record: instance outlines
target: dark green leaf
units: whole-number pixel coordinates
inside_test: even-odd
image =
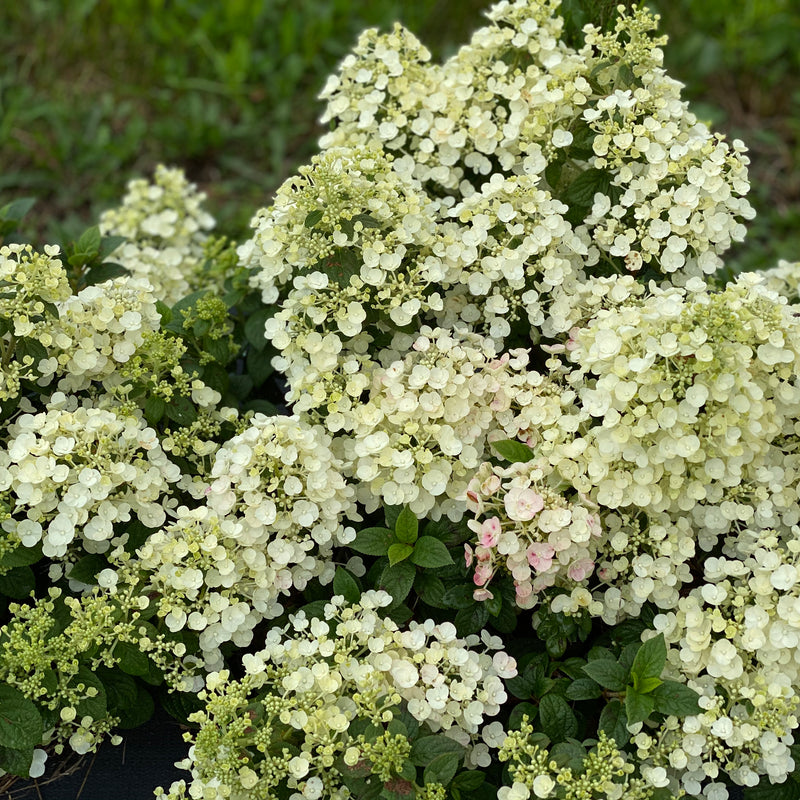
[[[381,224],[375,218],[368,214],[360,214],[353,217],[352,220],[354,222],[360,222],[364,228],[380,228]]]
[[[686,685],[676,681],[666,680],[653,690],[650,695],[655,703],[655,710],[661,713],[681,717],[695,715],[702,712],[698,702],[699,695]]]
[[[465,609],[470,608],[475,604],[474,595],[474,586],[466,585],[458,585],[448,589],[444,594],[442,600],[446,608],[459,609]]]
[[[381,576],[379,588],[384,589],[387,593],[391,595],[395,603],[402,602],[408,595],[412,587],[416,573],[415,567],[407,561],[395,565],[387,567]]]
[[[513,708],[509,717],[508,729],[519,729],[523,722],[523,718],[527,717],[529,722],[533,722],[537,718],[539,711],[537,707],[528,702],[523,702],[518,704]]]
[[[460,636],[464,636],[480,632],[487,624],[489,617],[489,613],[484,604],[476,603],[472,607],[459,610],[454,619],[454,623]]]
[[[449,753],[443,753],[434,757],[424,769],[423,778],[423,784],[438,783],[447,786],[453,778],[458,770],[462,760],[461,753],[451,752]]]
[[[128,274],[128,271],[121,265],[109,262],[105,262],[89,270],[86,274],[84,281],[86,286],[96,285]]]
[[[181,723],[187,724],[189,715],[204,708],[204,704],[192,693],[163,691],[160,696],[160,705],[166,710],[168,714]]]
[[[258,350],[254,348],[250,348],[247,355],[247,370],[248,374],[252,379],[254,386],[259,386],[265,382],[275,371],[272,360],[264,350]]]
[[[101,238],[98,250],[97,256],[101,261],[104,260],[109,256],[119,247],[127,241],[126,237],[120,236],[105,236]]]
[[[435,608],[445,608],[443,600],[445,592],[444,583],[437,577],[429,573],[423,572],[419,572],[416,577],[414,586],[417,593],[422,600],[426,604]]]
[[[155,709],[155,705],[152,696],[143,686],[136,685],[137,694],[135,703],[130,707],[115,714],[120,717],[119,727],[123,729],[132,729],[141,726],[151,718]]]
[[[534,452],[526,445],[516,440],[509,439],[492,442],[492,447],[498,454],[501,458],[512,463],[526,463],[534,458]]]
[[[595,681],[589,678],[581,678],[571,683],[566,692],[566,697],[571,700],[578,701],[583,700],[596,699],[602,695],[602,689]]]
[[[599,659],[588,662],[583,668],[583,671],[594,681],[604,687],[613,691],[622,691],[625,686],[626,673],[623,667],[615,661],[608,659]]]
[[[412,544],[417,541],[418,535],[419,521],[415,514],[407,507],[403,507],[396,520],[395,527],[395,535],[398,541],[405,544]]]
[[[182,426],[188,426],[197,419],[197,410],[194,404],[189,397],[177,395],[166,407],[166,416],[170,419]]]
[[[267,343],[265,332],[266,321],[274,314],[275,309],[270,307],[262,307],[247,318],[244,324],[244,331],[246,340],[257,350],[260,351],[264,349]]]
[[[0,569],[9,569],[22,566],[28,566],[37,562],[42,558],[42,551],[40,543],[33,547],[26,547],[20,544],[14,549],[6,552],[0,559]]]
[[[591,168],[581,172],[569,185],[563,198],[568,204],[588,209],[592,205],[596,192],[607,194],[610,186],[610,176],[601,169]]]
[[[37,746],[42,743],[43,726],[41,716],[35,704],[14,687],[7,685],[0,685],[0,746],[15,749],[23,750]]]
[[[389,530],[395,531],[397,520],[404,508],[404,506],[392,506],[388,505],[384,507],[384,514],[386,526]]]
[[[412,545],[401,543],[392,543],[388,549],[388,555],[391,567],[398,564],[408,558],[412,553],[414,549]]]
[[[628,726],[636,723],[646,721],[654,709],[654,701],[652,696],[641,693],[629,687],[625,696],[625,708]]]
[[[349,285],[351,277],[359,274],[361,266],[361,255],[349,249],[339,248],[329,257],[314,267],[329,276],[331,283],[337,284],[341,287],[345,287]]]
[[[631,737],[626,726],[626,715],[625,710],[621,702],[616,699],[612,699],[605,707],[601,713],[599,722],[598,731],[602,731],[615,740],[620,747],[627,745]]]
[[[384,556],[388,554],[389,548],[393,541],[393,532],[386,528],[376,527],[369,527],[361,530],[357,532],[355,540],[347,545],[352,549],[363,554],[375,556]]]
[[[481,602],[485,604],[490,616],[497,617],[501,612],[503,605],[502,596],[498,593]]]
[[[539,723],[543,731],[553,743],[560,742],[575,737],[578,731],[578,724],[576,716],[564,698],[553,694],[548,694],[541,698],[539,706]]]
[[[418,540],[414,546],[411,561],[421,567],[426,568],[434,568],[443,567],[453,563],[453,560],[446,546],[439,540],[430,536],[423,536]]]
[[[413,763],[418,766],[427,766],[434,758],[443,754],[457,754],[463,757],[464,751],[464,747],[455,740],[441,734],[435,735],[424,736],[416,740],[412,745],[410,754],[410,758]]]
[[[32,363],[37,365],[40,361],[48,358],[48,351],[39,341],[31,338],[21,338],[16,342],[15,355],[18,361],[22,361],[26,356],[32,358]]]
[[[770,782],[769,777],[765,775],[757,786],[746,788],[744,792],[744,800],[800,800],[800,784],[790,778],[784,782],[779,784],[774,784]]]
[[[357,580],[345,569],[341,567],[337,567],[333,582],[333,586],[334,594],[343,596],[350,603],[357,603],[361,596],[361,592]]]
[[[29,776],[30,768],[32,763],[34,746],[21,749],[0,746],[0,769],[10,774],[25,778]],[[7,796],[12,797],[9,793]]]
[[[23,600],[30,596],[31,592],[35,590],[35,576],[30,566],[21,566],[15,568],[0,576],[0,593],[15,600]]]
[[[472,791],[481,785],[485,779],[484,773],[476,770],[469,770],[458,774],[453,780],[451,787],[451,791],[454,789],[467,792]]]
[[[75,580],[88,585],[92,585],[96,583],[96,577],[98,573],[109,566],[107,559],[103,556],[98,554],[89,554],[79,559],[72,567],[68,576],[71,580]]]
[[[144,676],[148,674],[149,670],[149,660],[146,654],[130,643],[123,641],[117,641],[114,647],[113,654],[119,661],[119,668],[124,672],[130,675],[137,676]]]
[[[129,709],[137,703],[138,692],[136,682],[132,677],[118,670],[101,666],[97,668],[96,673],[105,687],[108,709],[111,714],[116,715],[120,712]]]
[[[146,421],[150,425],[156,425],[162,418],[166,411],[166,402],[160,397],[151,393],[146,399],[144,405],[144,413]]]
[[[325,212],[321,209],[315,209],[307,214],[305,219],[304,224],[306,228],[313,228],[322,218]]]

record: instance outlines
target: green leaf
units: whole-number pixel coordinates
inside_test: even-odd
[[[352,220],[354,222],[360,222],[364,228],[381,228],[381,223],[369,214],[360,214],[353,217]]]
[[[35,747],[42,743],[43,726],[41,716],[35,704],[14,687],[7,685],[0,685],[0,746],[21,750]]]
[[[566,697],[571,700],[577,701],[595,699],[602,695],[602,691],[600,685],[590,678],[581,678],[571,683],[566,691]]]
[[[162,691],[160,698],[160,704],[168,714],[181,723],[187,724],[189,715],[204,708],[204,703],[197,698],[195,694],[175,691]]]
[[[423,536],[416,542],[411,557],[411,561],[420,567],[429,568],[434,568],[443,567],[454,563],[452,558],[446,546],[439,540],[430,536]]]
[[[458,610],[470,608],[475,605],[474,595],[474,586],[470,585],[458,585],[448,589],[443,595],[442,600],[446,608],[456,609]]]
[[[140,726],[147,722],[153,715],[155,708],[154,700],[149,692],[143,687],[137,684],[136,689],[137,691],[135,703],[123,711],[117,713],[120,719],[119,727],[123,729],[132,729]]]
[[[7,204],[0,209],[0,220],[19,221],[27,214],[36,202],[36,198],[20,198]]]
[[[699,714],[701,710],[698,701],[699,695],[687,685],[676,681],[665,680],[650,693],[655,705],[655,710],[660,713],[682,717]]]
[[[392,531],[386,528],[376,527],[369,527],[361,530],[357,532],[355,540],[347,545],[352,549],[360,553],[373,556],[384,556],[388,554],[388,550],[394,539]]]
[[[419,572],[416,577],[414,586],[417,593],[423,602],[434,608],[446,608],[443,600],[445,592],[445,587],[443,582],[437,577],[429,573],[423,572]]]
[[[451,790],[472,791],[479,787],[485,780],[485,774],[477,770],[469,770],[458,774],[453,780],[451,786]]]
[[[189,397],[179,395],[174,397],[172,401],[166,405],[166,416],[170,419],[182,426],[188,426],[197,419],[197,410],[194,404]]]
[[[651,677],[639,679],[633,677],[634,684],[638,684],[635,688],[640,694],[648,694],[663,683],[660,678]]]
[[[7,551],[0,559],[0,569],[12,569],[16,567],[28,566],[37,562],[43,557],[40,543],[33,547],[26,547],[20,544],[13,550]]]
[[[784,783],[776,784],[771,783],[768,776],[764,775],[757,786],[746,788],[744,792],[744,800],[800,800],[800,785],[790,777]]]
[[[26,356],[31,358],[33,364],[37,365],[40,361],[48,358],[48,351],[39,341],[31,338],[21,338],[16,342],[15,355],[17,360],[22,361]]]
[[[262,350],[251,347],[247,354],[247,373],[252,378],[254,386],[261,386],[275,371],[271,358]]]
[[[569,738],[574,738],[578,731],[578,722],[574,713],[564,698],[553,694],[548,694],[541,698],[539,705],[539,723],[543,731],[553,743],[564,741]]]
[[[408,507],[404,507],[398,516],[395,525],[395,536],[399,542],[407,544],[412,544],[417,541],[418,536],[419,522],[416,516]]]
[[[620,747],[627,745],[630,740],[631,736],[626,727],[626,715],[625,710],[621,702],[616,699],[612,699],[605,707],[601,713],[598,728],[598,732],[602,731],[615,740]]]
[[[84,282],[86,286],[96,285],[128,274],[128,271],[121,265],[109,262],[105,262],[89,270],[84,277]]]
[[[267,343],[265,332],[266,321],[274,314],[274,308],[270,307],[262,307],[246,319],[243,327],[246,340],[257,350],[260,351],[264,349]]]
[[[636,723],[646,721],[654,709],[654,701],[652,696],[641,693],[629,687],[625,696],[625,708],[628,726]]]
[[[132,707],[136,704],[138,695],[137,684],[133,678],[117,669],[100,666],[96,669],[96,673],[105,687],[108,709],[111,714],[115,715]]]
[[[530,722],[536,719],[539,713],[539,708],[528,702],[523,702],[518,704],[513,708],[509,717],[508,729],[519,729],[523,722],[523,718],[527,716]]]
[[[414,549],[412,545],[400,543],[392,543],[388,549],[388,555],[391,567],[398,564],[408,558],[412,553]]]
[[[503,601],[502,596],[498,593],[482,601],[485,605],[491,617],[498,617],[503,607]]]
[[[0,769],[10,774],[24,778],[28,778],[33,758],[33,746],[21,749],[0,746]],[[9,793],[7,796],[12,797]]]
[[[563,198],[565,202],[574,207],[588,210],[592,206],[595,194],[599,192],[607,195],[611,184],[610,176],[601,169],[591,168],[583,171],[569,184]]]
[[[459,610],[454,619],[454,623],[460,636],[464,636],[480,632],[484,628],[488,621],[489,617],[489,612],[485,605],[481,603],[475,603],[472,607]]]
[[[394,603],[401,603],[408,595],[412,587],[416,573],[415,567],[406,561],[400,563],[386,568],[380,578],[379,587],[383,589],[392,596]]]
[[[626,673],[623,667],[615,661],[607,659],[599,659],[588,662],[583,668],[584,673],[601,686],[612,691],[621,691],[625,688]]]
[[[306,228],[312,228],[321,220],[324,215],[324,211],[321,209],[315,209],[307,214],[305,219],[304,224]]]
[[[327,274],[332,284],[337,284],[341,287],[347,287],[352,276],[358,275],[362,264],[360,254],[344,248],[339,248],[314,268]]]
[[[446,787],[454,777],[462,761],[462,755],[459,753],[452,752],[448,753],[443,753],[434,757],[424,769],[423,778],[423,784],[439,783]]]
[[[29,597],[31,593],[35,590],[35,576],[30,566],[21,566],[10,570],[5,574],[0,576],[0,594],[4,595],[16,600],[23,600]]]
[[[119,247],[127,241],[125,236],[105,236],[101,238],[100,244],[98,249],[97,256],[100,260],[104,260],[114,252]],[[158,307],[158,300],[157,302],[157,309]]]
[[[631,669],[631,676],[634,688],[638,691],[642,681],[652,678],[659,678],[666,664],[667,650],[663,634],[659,634],[644,643],[637,652]]]
[[[98,573],[109,566],[107,559],[103,556],[98,554],[89,554],[79,559],[72,567],[68,575],[69,579],[77,581],[89,585],[94,585],[96,582],[96,577]]]
[[[149,660],[146,654],[129,642],[121,641],[117,641],[114,647],[113,654],[119,661],[119,668],[124,672],[130,675],[137,676],[144,676],[148,674],[149,670]]]
[[[345,569],[341,567],[337,567],[333,582],[333,586],[334,594],[343,596],[350,603],[357,603],[361,596],[361,591],[355,578]]]
[[[144,413],[146,420],[149,425],[155,425],[161,420],[165,413],[167,404],[161,397],[151,394],[146,399],[144,405]]]
[[[509,439],[490,443],[492,447],[501,458],[512,463],[526,463],[533,459],[535,455],[531,448],[521,442],[515,440]]]
[[[386,527],[393,531],[395,530],[398,517],[404,509],[404,506],[396,506],[388,505],[384,507],[384,514]]]
[[[424,736],[416,740],[412,745],[409,757],[414,764],[418,766],[426,766],[435,758],[443,754],[453,753],[463,755],[464,753],[464,747],[455,740],[441,734],[435,735]]]
[[[87,260],[93,260],[98,254],[100,249],[101,239],[100,231],[98,226],[93,226],[82,233],[75,246],[76,252],[88,256]]]

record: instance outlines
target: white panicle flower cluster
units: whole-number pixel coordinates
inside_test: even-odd
[[[774,267],[760,273],[771,290],[784,297],[792,304],[800,303],[800,262],[791,262],[782,260]]]
[[[436,519],[443,513],[458,520],[464,513],[463,495],[469,478],[484,457],[486,435],[493,427],[493,403],[507,375],[526,362],[511,361],[508,354],[495,359],[492,344],[476,334],[423,327],[418,337],[404,336],[395,337],[394,346],[399,352],[408,349],[408,355],[375,372],[368,400],[354,409],[355,429],[352,439],[344,440],[345,453],[358,484],[358,498],[371,511],[379,497],[387,505],[407,505],[420,517],[430,513]]]
[[[239,253],[242,262],[253,270],[253,284],[261,290],[264,303],[271,304],[278,300],[280,290],[299,272],[319,267],[324,260],[336,261],[337,249],[356,248],[363,264],[362,276],[369,285],[378,286],[417,248],[430,242],[434,227],[432,219],[436,205],[424,192],[419,184],[393,165],[394,158],[378,148],[347,148],[331,149],[313,157],[310,165],[299,169],[299,176],[288,180],[280,187],[270,208],[260,210],[252,221],[255,233],[253,238],[241,246]]]
[[[738,784],[752,786],[765,774],[774,782],[783,782],[795,766],[790,751],[798,721],[800,670],[800,614],[800,529],[745,531],[727,538],[723,557],[708,558],[704,564],[704,583],[679,600],[675,610],[655,617],[654,625],[674,647],[670,649],[668,668],[701,694],[702,713],[679,721],[671,716],[654,736],[641,734],[636,739],[640,756],[652,765],[666,767],[676,788],[679,780],[690,795],[700,794],[702,784],[723,770]]]
[[[151,535],[137,552],[138,565],[146,574],[146,586],[142,593],[156,592],[158,613],[172,632],[187,629],[199,632],[199,643],[206,669],[220,669],[224,663],[218,646],[230,640],[239,647],[250,645],[254,626],[266,616],[275,616],[274,598],[269,602],[253,602],[253,595],[278,593],[268,582],[275,577],[275,571],[266,569],[267,560],[262,551],[241,545],[242,522],[234,516],[220,518],[206,506],[191,509],[181,506],[173,523]]]
[[[153,182],[137,179],[130,181],[121,207],[104,211],[100,219],[101,234],[122,236],[129,240],[114,251],[109,258],[124,267],[134,276],[148,279],[158,297],[168,305],[172,305],[197,287],[200,269],[205,259],[203,247],[215,222],[202,206],[206,196],[193,184],[188,182],[182,170],[159,165],[156,169]]]
[[[342,596],[335,596],[325,605],[323,618],[309,618],[301,611],[294,615],[285,630],[270,629],[264,650],[244,656],[245,678],[233,682],[226,671],[207,676],[206,709],[192,717],[200,726],[186,766],[193,772],[189,796],[213,800],[234,796],[265,796],[281,785],[293,790],[295,799],[318,800],[325,790],[335,794],[341,785],[341,768],[372,762],[372,771],[386,780],[394,776],[411,749],[406,736],[384,732],[402,702],[413,717],[433,731],[444,729],[457,740],[469,742],[487,716],[497,714],[506,697],[501,678],[516,676],[516,663],[504,653],[477,649],[479,638],[459,639],[452,623],[415,622],[404,632],[379,612],[392,601],[386,592],[368,591],[357,604],[347,604]],[[350,732],[352,723],[364,720],[381,730],[376,741]],[[169,798],[186,797],[184,781],[171,787]],[[251,747],[262,755],[244,763],[239,756]],[[294,750],[266,747],[271,740],[294,745]],[[400,763],[394,768],[390,751],[400,756]]]
[[[46,245],[43,253],[34,252],[31,245],[11,244],[0,247],[0,302],[2,369],[0,373],[0,400],[7,400],[19,396],[21,380],[47,380],[58,365],[50,358],[41,358],[41,346],[47,351],[51,348],[68,345],[69,341],[58,335],[50,318],[59,316],[56,304],[67,299],[71,294],[66,272],[59,257],[60,253],[58,246]],[[36,350],[25,346],[29,341],[38,344]]]
[[[276,598],[292,589],[303,589],[309,580],[316,577],[325,582],[332,580],[334,565],[329,561],[333,547],[345,545],[355,537],[354,529],[343,525],[343,517],[358,520],[353,497],[354,491],[342,476],[342,463],[330,452],[331,439],[320,426],[312,426],[296,418],[255,414],[247,429],[224,444],[215,455],[205,499],[209,509],[221,519],[229,517],[237,520],[238,526],[232,534],[242,550],[237,556],[244,564],[240,567],[256,585],[252,595],[254,608],[266,616],[277,616],[283,611]]]
[[[766,289],[757,275],[745,275],[721,292],[672,290],[658,291],[650,298],[599,313],[586,327],[573,332],[568,354],[585,380],[578,392],[582,406],[598,423],[584,434],[580,449],[572,444],[560,461],[558,450],[553,456],[562,475],[599,504],[612,509],[634,506],[652,513],[665,512],[675,519],[687,515],[700,530],[699,545],[708,550],[733,522],[749,522],[755,511],[747,495],[756,484],[773,483],[772,466],[783,464],[784,454],[771,443],[779,441],[794,417],[800,397],[795,379],[800,365],[800,324],[778,296]],[[769,523],[779,512],[766,507],[757,511]]]
[[[560,479],[551,465],[541,459],[524,463],[516,463],[506,468],[483,464],[470,482],[467,494],[468,509],[477,516],[467,524],[477,536],[474,549],[465,545],[465,557],[468,568],[475,562],[474,580],[476,599],[486,599],[492,593],[486,588],[497,570],[510,573],[514,581],[518,606],[525,608],[533,607],[540,592],[549,586],[573,587],[584,582],[594,572],[596,555],[603,533],[595,505],[577,496],[570,500],[559,488]]]
[[[54,342],[58,349],[51,357],[53,372],[61,376],[57,387],[64,392],[76,392],[88,388],[92,381],[109,381],[109,386],[116,384],[121,379],[114,372],[130,359],[142,344],[145,336],[158,330],[160,326],[160,315],[156,308],[156,298],[149,283],[141,278],[121,277],[107,282],[87,287],[58,304],[60,319],[55,325]]]
[[[152,529],[164,524],[171,484],[180,478],[180,469],[170,462],[160,446],[155,431],[145,425],[140,417],[115,413],[113,406],[106,408],[80,405],[77,398],[55,393],[46,406],[46,411],[21,414],[8,426],[9,442],[0,453],[0,485],[11,514],[1,527],[28,548],[42,542],[43,554],[54,559],[65,556],[71,543],[77,538],[88,552],[100,553],[108,551],[114,523],[128,521],[134,517]]]

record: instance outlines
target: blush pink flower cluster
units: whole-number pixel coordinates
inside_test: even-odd
[[[475,599],[480,601],[493,597],[488,585],[499,571],[510,574],[514,581],[517,603],[520,607],[531,608],[545,589],[554,586],[572,588],[592,575],[599,546],[602,539],[602,529],[595,506],[578,494],[571,498],[561,491],[557,476],[547,461],[533,460],[526,463],[515,463],[506,468],[483,463],[470,483],[467,492],[467,508],[476,516],[468,521],[468,526],[476,535],[476,540],[465,546],[465,560],[468,568],[474,567]]]

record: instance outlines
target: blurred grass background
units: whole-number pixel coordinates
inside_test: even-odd
[[[0,12],[0,204],[25,195],[39,198],[24,227],[36,242],[68,240],[95,221],[101,210],[118,202],[130,177],[150,173],[158,162],[182,166],[209,194],[209,207],[223,232],[241,239],[255,209],[268,203],[273,190],[315,151],[321,105],[315,96],[365,26],[389,27],[397,18],[418,34],[438,58],[451,54],[482,21],[479,13],[490,5],[484,0],[29,0],[25,3],[2,2]],[[736,269],[772,265],[777,258],[800,259],[800,5],[794,0],[650,0],[663,16],[662,27],[672,38],[665,52],[670,73],[687,85],[686,94],[701,117],[728,134],[744,139],[752,151],[752,200],[759,213],[746,244],[733,253]],[[580,0],[590,16],[593,0]]]

